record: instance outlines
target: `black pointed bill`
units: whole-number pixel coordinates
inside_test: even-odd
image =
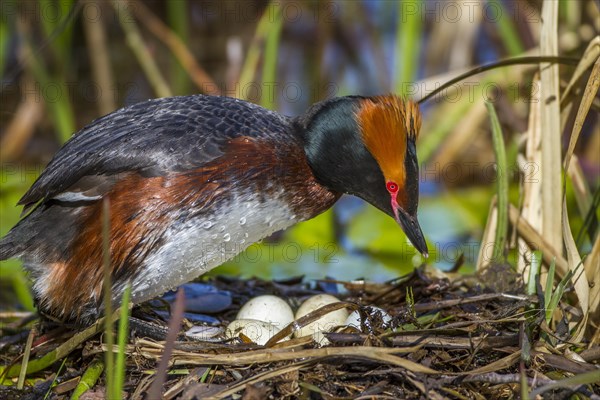
[[[402,208],[398,207],[394,209],[395,219],[402,228],[408,238],[415,248],[426,258],[428,257],[428,250],[426,242],[420,226],[416,216],[412,216],[406,213]]]

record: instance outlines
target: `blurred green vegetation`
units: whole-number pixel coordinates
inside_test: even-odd
[[[34,181],[36,176],[32,174],[22,174],[23,170],[11,169],[3,168],[0,175],[0,181],[2,189],[0,191],[0,236],[4,236],[8,230],[18,222],[19,218],[19,209],[16,205],[20,197]],[[29,283],[21,266],[21,263],[17,260],[8,260],[0,262],[0,287],[10,286],[19,304],[24,308],[29,310],[33,310],[33,301],[30,294]],[[10,304],[12,296],[4,294],[0,299],[4,303]],[[10,289],[2,291],[5,293],[10,293]]]
[[[540,20],[523,18],[513,2],[495,0],[489,3],[504,11],[495,20],[475,13],[475,18],[445,19],[442,11],[424,12],[422,2],[356,2],[347,7],[343,2],[297,3],[299,14],[283,3],[229,2],[231,9],[218,3],[183,1],[148,4],[148,9],[176,34],[196,60],[198,67],[192,70],[152,27],[152,21],[135,7],[126,9],[141,31],[143,48],[152,56],[150,60],[176,95],[204,92],[216,82],[219,93],[244,98],[287,114],[300,114],[313,102],[335,95],[395,93],[419,97],[450,78],[444,74],[533,50]],[[4,235],[18,220],[20,211],[15,204],[34,179],[30,166],[46,164],[55,149],[75,131],[100,116],[98,104],[107,95],[118,107],[156,96],[160,91],[144,74],[119,23],[121,2],[97,3],[92,14],[85,14],[79,2],[42,0],[29,2],[7,2],[0,23],[0,66],[3,81],[0,126],[2,145],[13,150],[2,153],[2,178],[0,189],[0,234]],[[521,136],[527,127],[529,88],[535,67],[493,71],[471,79],[460,95],[450,91],[423,107],[424,123],[417,150],[423,167],[419,218],[432,253],[429,263],[450,269],[463,251],[466,256],[462,270],[473,271],[476,262],[477,250],[488,216],[490,200],[497,193],[492,135],[483,102],[492,96],[506,145],[508,173],[517,171],[518,155],[522,150]],[[311,278],[353,279],[359,276],[382,281],[408,272],[423,262],[394,221],[370,206],[349,207],[346,200],[336,208],[255,246],[211,273],[282,278],[303,273]],[[561,10],[562,52],[580,57],[589,40],[581,26],[591,26],[588,0]],[[91,49],[108,59],[115,79],[104,86],[97,82],[89,47],[92,40],[84,27],[98,21],[107,46]],[[17,133],[8,130],[27,96],[22,90],[33,82],[43,103],[43,115]],[[1,287],[11,287],[22,307],[32,308],[25,275],[16,261],[0,262]],[[577,151],[593,191],[598,185],[598,157],[585,148],[598,133],[587,127]],[[508,201],[521,205],[520,173],[509,174]],[[577,211],[569,214],[574,232],[581,230],[583,218]],[[568,210],[577,210],[572,185],[567,181]],[[199,72],[213,79],[204,86],[197,84]],[[535,16],[540,17],[536,4],[523,2]],[[580,244],[584,252],[592,247],[589,238]],[[50,18],[43,10],[56,10],[57,18]],[[52,96],[54,86],[61,95]]]

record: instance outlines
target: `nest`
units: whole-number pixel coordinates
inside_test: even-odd
[[[576,392],[582,398],[600,398],[600,346],[568,341],[569,323],[578,319],[577,309],[561,301],[559,322],[549,327],[541,306],[542,296],[524,296],[519,278],[501,266],[494,266],[494,285],[484,285],[482,277],[449,277],[425,273],[422,268],[407,276],[385,283],[321,281],[307,282],[300,278],[274,282],[255,279],[212,278],[209,283],[232,294],[233,305],[217,315],[222,327],[233,320],[241,305],[254,295],[275,294],[296,305],[309,296],[343,288],[337,295],[344,301],[338,305],[325,307],[290,325],[263,347],[252,343],[243,336],[233,340],[197,341],[183,335],[192,324],[184,318],[179,334],[163,340],[151,340],[133,329],[125,349],[126,363],[123,398],[140,399],[152,397],[151,384],[161,378],[160,394],[167,399],[241,398],[246,399],[405,399],[470,399],[531,397],[564,398]],[[0,397],[9,399],[68,398],[86,373],[96,365],[102,365],[107,346],[100,334],[102,325],[74,334],[66,330],[33,349],[29,364],[54,353],[56,359],[46,367],[28,373],[23,390],[8,385],[0,388]],[[365,318],[361,328],[339,327],[325,335],[331,344],[321,347],[310,337],[279,340],[325,313],[341,307],[362,311]],[[14,321],[3,325],[1,352],[4,384],[15,382],[28,333]],[[81,399],[105,398],[105,381],[102,375],[93,388],[82,395]],[[393,316],[391,322],[365,313],[365,306],[377,306]],[[153,308],[147,305],[134,313],[152,319]],[[154,317],[153,324],[163,324],[166,332],[168,323]],[[164,354],[169,354],[168,363],[159,364]]]

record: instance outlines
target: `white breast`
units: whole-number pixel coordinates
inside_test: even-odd
[[[152,298],[191,280],[231,259],[251,245],[276,231],[284,229],[297,222],[296,217],[285,203],[276,196],[259,201],[256,195],[246,193],[235,196],[231,202],[224,204],[218,209],[212,208],[208,215],[200,215],[185,221],[175,221],[165,234],[166,242],[157,252],[148,257],[140,275],[132,283],[132,302],[138,303]]]

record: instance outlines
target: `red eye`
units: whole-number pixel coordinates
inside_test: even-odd
[[[396,183],[392,182],[387,182],[386,187],[387,185],[387,190],[391,193],[396,193],[398,190],[398,186]]]

